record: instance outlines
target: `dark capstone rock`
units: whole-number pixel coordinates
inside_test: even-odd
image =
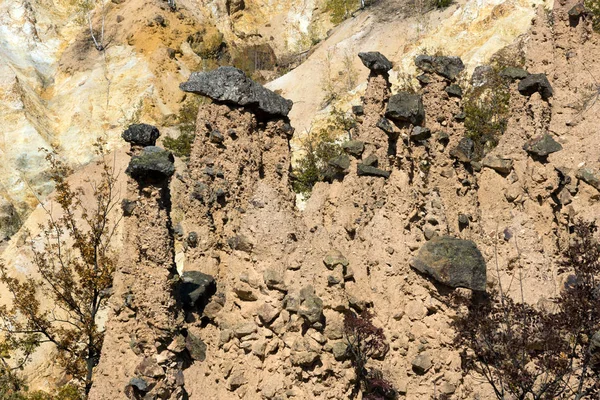
[[[534,92],[539,92],[543,99],[547,100],[549,98],[553,96],[553,90],[550,83],[547,78],[545,74],[530,74],[525,78],[520,81],[518,85],[518,89],[521,94],[525,96],[531,96]]]
[[[500,72],[500,76],[506,78],[513,80],[521,80],[526,78],[529,74],[527,71],[521,68],[515,67],[507,67]]]
[[[359,116],[364,115],[364,107],[361,105],[356,105],[352,106],[352,113],[355,115]]]
[[[198,361],[204,361],[206,358],[206,353],[207,347],[205,343],[199,338],[189,332],[188,331],[185,341],[185,347],[189,352],[192,359]]]
[[[595,175],[591,170],[584,168],[582,168],[577,171],[576,176],[578,179],[582,180],[588,184],[592,186],[598,190],[600,190],[600,180],[597,175]]]
[[[160,135],[159,130],[154,126],[146,124],[132,124],[123,132],[122,137],[125,141],[133,145],[142,146],[154,146],[157,140]]]
[[[486,287],[486,263],[474,242],[447,236],[440,236],[432,239],[422,246],[416,258],[412,261],[411,266],[415,269],[422,273],[430,276],[439,282],[448,286],[456,288],[461,287],[470,289],[476,291],[485,291]]]
[[[137,206],[137,202],[125,199],[123,199],[121,203],[121,206],[123,211],[123,215],[126,216],[131,216]]]
[[[513,165],[513,160],[511,159],[497,157],[488,155],[482,161],[482,166],[490,168],[501,174],[505,175],[509,174],[512,169]]]
[[[393,126],[391,122],[387,119],[383,117],[381,118],[380,118],[376,125],[379,128],[388,134],[393,134],[394,132]]]
[[[355,140],[349,140],[351,141],[344,142],[342,145],[343,150],[347,153],[352,155],[356,157],[360,157],[362,154],[364,150],[364,142]]]
[[[463,94],[462,88],[458,85],[456,84],[452,84],[445,88],[445,91],[449,96],[454,97],[462,98]]]
[[[420,55],[415,58],[415,63],[418,68],[425,72],[431,73],[435,73],[449,80],[455,80],[457,76],[465,67],[462,61],[459,57],[437,56]]]
[[[375,154],[371,154],[368,156],[363,160],[362,159],[362,164],[369,166],[377,167],[378,163],[378,159],[376,155]]]
[[[128,166],[125,172],[130,176],[138,181],[143,180],[150,180],[155,181],[167,179],[173,175],[175,171],[174,162],[174,157],[170,152],[154,146],[149,146],[144,148],[140,154],[132,157]]]
[[[211,143],[220,144],[224,142],[224,137],[221,133],[221,132],[217,130],[214,130],[210,132],[209,139]]]
[[[422,75],[418,75],[416,78],[422,86],[424,86],[431,83],[432,81],[431,76],[427,74],[420,74]]]
[[[248,107],[258,112],[276,116],[287,116],[293,104],[293,102],[265,88],[261,85],[247,77],[244,72],[236,68],[228,66],[223,66],[215,70],[206,72],[193,72],[187,82],[181,84],[180,88],[184,91],[206,96],[216,101]]]
[[[346,170],[350,165],[350,159],[347,154],[342,154],[330,160],[329,160],[328,164],[334,167],[339,170]]]
[[[577,26],[581,18],[586,16],[589,14],[589,10],[587,9],[583,3],[578,3],[569,10],[568,13],[570,25],[574,27]]]
[[[534,138],[528,141],[522,148],[529,153],[540,157],[544,157],[552,153],[562,150],[562,146],[557,142],[548,134],[545,134]]]
[[[389,178],[390,174],[392,174],[388,171],[385,171],[375,167],[366,165],[362,163],[359,163],[357,167],[357,172],[358,176],[369,176],[378,177]]]
[[[420,95],[407,92],[400,92],[390,97],[385,115],[387,117],[394,120],[405,122],[409,122],[414,125],[419,125],[425,120],[425,111],[423,105],[422,97]]]
[[[386,73],[392,68],[392,64],[385,56],[378,52],[362,52],[358,54],[358,55],[364,65],[374,73],[379,74]]]
[[[197,271],[185,271],[181,276],[181,281],[178,289],[180,298],[184,306],[189,307],[198,306],[202,306],[206,304],[210,298],[216,291],[216,283],[214,278],[210,275]]]
[[[149,386],[147,382],[143,378],[139,377],[133,377],[129,382],[129,386],[130,386],[136,389],[141,392],[145,393],[149,390]]]
[[[190,232],[187,238],[187,245],[193,248],[197,247],[198,243],[198,234],[195,232]]]
[[[472,139],[465,137],[459,141],[456,147],[453,148],[450,152],[450,156],[462,162],[466,163],[471,161],[473,156],[474,148],[474,143]]]
[[[410,138],[415,141],[418,141],[425,140],[431,137],[431,132],[429,128],[427,128],[419,126],[415,126],[412,131],[410,135]]]

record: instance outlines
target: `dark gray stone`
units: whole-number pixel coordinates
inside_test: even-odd
[[[422,86],[424,86],[431,83],[433,81],[430,75],[429,75],[425,73],[425,74],[418,75],[416,78]]]
[[[243,235],[238,235],[228,239],[228,243],[230,247],[234,250],[237,250],[248,253],[251,253],[253,246],[252,242],[245,236]]]
[[[328,164],[333,167],[337,169],[342,171],[348,169],[350,165],[350,159],[348,155],[344,154],[342,154],[330,160],[329,160]]]
[[[312,286],[307,286],[300,291],[299,299],[300,301],[298,308],[298,314],[310,325],[316,328],[322,328],[323,312],[323,300],[317,296]]]
[[[178,289],[180,298],[184,306],[188,307],[201,306],[205,305],[213,294],[216,292],[216,283],[214,278],[210,275],[197,271],[185,271],[181,276],[181,280]]]
[[[459,112],[458,114],[454,115],[454,120],[458,121],[456,122],[461,122],[465,121],[466,117],[466,113],[464,112]]]
[[[456,288],[461,287],[470,289],[476,291],[485,291],[486,287],[486,264],[484,259],[474,242],[447,236],[439,236],[433,238],[422,246],[417,256],[412,260],[411,267],[422,273],[430,276],[437,281],[448,286]]]
[[[364,65],[374,73],[378,74],[387,73],[393,66],[392,64],[385,56],[378,52],[362,52],[358,54],[358,55]]]
[[[431,358],[428,353],[419,353],[412,362],[412,367],[413,371],[419,375],[423,375],[431,368],[432,362]]]
[[[128,385],[136,389],[141,392],[145,393],[149,390],[149,386],[147,382],[143,378],[139,377],[133,377],[135,378],[131,378]]]
[[[597,175],[596,175],[589,169],[585,168],[581,168],[576,172],[576,177],[581,180],[592,186],[598,190],[600,190],[600,180]]]
[[[450,96],[453,97],[462,98],[463,94],[462,88],[458,85],[457,84],[453,84],[451,85],[450,85],[445,88],[445,92]]]
[[[223,143],[225,138],[224,137],[221,133],[221,132],[217,130],[214,130],[210,132],[209,139],[211,143],[219,144]]]
[[[521,68],[515,67],[506,67],[508,68],[504,68],[500,73],[500,76],[511,80],[521,80],[526,78],[529,74],[527,71]]]
[[[195,232],[190,232],[187,238],[187,244],[192,248],[193,248],[197,247],[198,243],[198,234]]]
[[[360,116],[364,115],[364,107],[361,105],[353,105],[352,108],[352,113],[355,115]]]
[[[122,137],[125,141],[133,145],[142,146],[154,146],[157,140],[160,135],[159,130],[154,126],[146,124],[132,124],[123,132]]]
[[[518,85],[518,89],[521,94],[525,96],[530,96],[536,92],[539,92],[543,99],[546,100],[553,96],[553,90],[550,83],[547,78],[545,74],[541,73],[542,74],[530,74],[525,78],[520,81]]]
[[[351,141],[344,142],[342,145],[343,150],[347,153],[352,155],[356,157],[360,157],[362,154],[364,150],[364,142],[355,140],[349,140]]]
[[[482,161],[482,166],[490,168],[501,174],[505,175],[509,174],[512,169],[513,165],[513,160],[511,159],[497,157],[488,155]]]
[[[431,132],[429,128],[427,128],[419,126],[415,126],[412,131],[410,135],[410,138],[415,141],[420,141],[425,140],[431,137]]]
[[[375,154],[371,154],[368,156],[363,160],[362,159],[362,164],[366,165],[367,166],[377,167],[378,165],[378,159],[376,155]]]
[[[400,92],[390,97],[386,111],[385,116],[391,119],[403,122],[409,122],[414,125],[419,125],[425,120],[425,112],[421,95],[407,92]]]
[[[393,134],[394,132],[393,126],[391,122],[387,119],[383,117],[381,118],[380,118],[376,125],[379,128],[388,134]]]
[[[536,156],[543,157],[555,152],[562,150],[562,146],[557,142],[549,134],[545,134],[534,138],[528,141],[523,147],[525,151]]]
[[[131,216],[137,206],[137,202],[131,200],[123,199],[121,203],[122,208],[124,217],[125,216]]]
[[[212,71],[204,72],[193,72],[187,82],[181,84],[180,88],[184,91],[206,96],[216,101],[226,103],[233,104],[250,108],[258,112],[274,116],[287,116],[293,104],[293,102],[265,88],[261,85],[247,77],[244,72],[236,68],[228,66],[224,66]]]
[[[143,149],[140,154],[132,157],[128,166],[125,172],[130,176],[138,181],[147,180],[157,181],[166,179],[172,176],[175,172],[174,161],[174,157],[170,152],[155,146],[148,146]]]
[[[471,161],[473,156],[474,148],[474,143],[472,139],[465,137],[459,141],[456,147],[453,148],[450,152],[450,156],[462,162],[466,163]]]
[[[448,133],[444,131],[439,131],[437,134],[437,140],[441,143],[445,145],[448,144],[450,137]]]
[[[449,80],[455,80],[457,76],[465,67],[462,61],[459,57],[437,56],[420,55],[415,58],[415,65],[424,72],[435,73]]]
[[[388,171],[385,171],[375,167],[366,165],[362,163],[359,163],[357,167],[357,172],[358,176],[369,176],[378,177],[389,178],[390,174],[392,174]]]
[[[198,361],[203,361],[206,359],[206,355],[207,345],[199,338],[189,332],[188,331],[185,341],[185,346],[189,353],[192,359]]]

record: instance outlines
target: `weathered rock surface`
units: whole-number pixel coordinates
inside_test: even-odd
[[[520,80],[524,79],[529,76],[529,73],[525,70],[521,68],[515,67],[508,67],[504,69],[500,72],[500,76],[513,80]]]
[[[540,93],[543,99],[548,100],[553,94],[553,90],[550,83],[547,78],[545,74],[530,74],[519,82],[518,89],[521,94],[525,96],[530,96],[536,92]]]
[[[206,96],[216,101],[250,108],[269,115],[283,117],[287,116],[293,105],[292,101],[288,100],[273,92],[247,77],[244,72],[236,68],[226,66],[207,72],[193,72],[187,82],[181,84],[180,88],[184,91]]]
[[[141,146],[145,147],[148,146],[154,146],[160,134],[159,130],[154,126],[147,124],[132,124],[123,132],[122,137],[125,141],[133,145]]]
[[[198,271],[185,271],[181,276],[181,281],[179,285],[179,294],[184,305],[184,306],[191,307],[198,305],[206,304],[210,298],[216,291],[216,282],[212,276]]]
[[[431,73],[435,73],[449,80],[455,80],[459,73],[463,71],[465,67],[462,61],[459,57],[418,55],[415,59],[415,63],[418,68],[425,72]]]
[[[458,160],[458,161],[466,163],[471,161],[473,157],[474,151],[474,143],[472,139],[465,137],[459,141],[456,147],[450,150],[450,156]]]
[[[405,92],[400,92],[390,97],[386,111],[385,116],[396,121],[409,122],[414,125],[420,125],[424,120],[425,116],[425,112],[421,95]]]
[[[393,66],[391,62],[382,54],[378,52],[362,52],[358,54],[358,55],[362,62],[371,72],[380,74],[383,73],[387,73]]]
[[[512,169],[513,165],[513,159],[504,158],[488,155],[482,161],[482,165],[489,168],[493,169],[499,173],[504,175],[509,174]]]
[[[486,291],[486,264],[484,259],[474,242],[446,236],[442,236],[433,238],[421,247],[417,256],[413,259],[411,266],[420,272],[430,276],[440,283],[456,288],[461,287],[467,288],[476,291]]]
[[[155,146],[149,146],[144,148],[140,154],[133,156],[126,171],[128,175],[137,180],[162,180],[170,177],[175,173],[174,158],[170,152]]]
[[[544,134],[544,135],[536,137],[527,142],[522,148],[529,153],[540,157],[544,157],[552,153],[562,150],[562,145],[555,140],[553,138],[550,134]]]

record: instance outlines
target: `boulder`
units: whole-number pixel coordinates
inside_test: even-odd
[[[333,167],[337,169],[342,171],[348,169],[350,166],[350,159],[348,155],[344,154],[342,154],[328,161],[328,164]]]
[[[263,303],[257,310],[257,314],[259,318],[262,323],[267,325],[274,321],[280,313],[280,309],[268,303]]]
[[[351,141],[344,142],[342,145],[342,149],[347,153],[356,157],[360,157],[362,154],[364,150],[364,142],[356,140],[349,140]]]
[[[456,159],[461,162],[467,163],[471,161],[473,156],[474,150],[474,143],[472,139],[465,137],[463,137],[459,142],[456,147],[450,150],[450,156]]]
[[[268,289],[283,291],[283,292],[287,291],[286,284],[285,286],[283,273],[275,269],[269,268],[264,271],[263,276],[264,281]]]
[[[143,124],[132,124],[123,132],[122,137],[125,141],[133,145],[142,146],[154,146],[157,140],[160,135],[159,130],[154,126],[141,123]]]
[[[525,96],[531,96],[534,92],[539,92],[543,99],[546,100],[553,96],[553,90],[550,83],[547,78],[545,74],[541,73],[542,74],[530,74],[525,78],[520,81],[518,85],[518,89],[521,94]]]
[[[389,120],[383,117],[378,120],[376,126],[388,134],[393,134],[394,132],[393,126]]]
[[[536,137],[528,141],[523,147],[525,151],[535,156],[541,157],[545,157],[550,154],[562,150],[562,146],[557,142],[547,133]]]
[[[393,66],[392,64],[385,56],[378,52],[362,52],[358,54],[358,55],[362,62],[372,73],[379,74],[387,73]]]
[[[412,260],[411,267],[422,273],[431,277],[440,283],[455,288],[461,287],[470,289],[476,291],[485,291],[486,287],[486,264],[479,250],[473,241],[460,239],[447,236],[439,236],[433,238],[422,246],[417,256]]]
[[[570,25],[574,27],[578,25],[580,19],[586,17],[590,12],[585,6],[583,2],[580,2],[573,6],[568,12],[569,21]]]
[[[411,140],[416,141],[420,141],[425,140],[431,137],[431,132],[429,128],[427,128],[419,126],[415,126],[411,132],[410,137]]]
[[[185,271],[181,276],[181,280],[178,287],[180,299],[185,307],[203,306],[208,303],[210,297],[216,293],[216,283],[214,278],[210,275],[197,271]]]
[[[505,175],[509,174],[512,169],[513,165],[513,160],[511,159],[504,158],[488,155],[482,161],[482,165],[485,167],[490,168],[501,174]]]
[[[298,309],[298,314],[303,317],[307,324],[316,328],[322,328],[323,312],[323,300],[316,295],[313,286],[307,286],[300,291],[300,298],[299,296],[300,303]]]
[[[419,375],[423,375],[430,369],[432,365],[432,361],[430,355],[427,353],[420,353],[413,359],[412,363],[412,367],[413,371]]]
[[[450,85],[445,88],[445,92],[451,97],[453,97],[462,98],[463,94],[462,88],[458,85],[457,84],[453,84],[451,85]]]
[[[363,176],[382,177],[388,179],[391,174],[391,172],[387,171],[371,166],[367,165],[363,163],[359,163],[357,166],[357,175],[359,176]]]
[[[170,152],[155,146],[149,146],[144,148],[140,154],[132,157],[128,166],[125,172],[134,179],[138,181],[158,181],[170,178],[175,173],[174,158]]]
[[[376,155],[375,154],[371,154],[362,160],[362,164],[366,165],[367,166],[377,167],[378,165],[378,159]]]
[[[188,332],[185,341],[185,347],[188,351],[192,359],[198,361],[203,361],[206,359],[206,355],[207,345],[199,338],[192,334]]]
[[[421,95],[408,92],[400,92],[390,97],[386,111],[385,116],[391,119],[403,122],[409,122],[414,125],[419,125],[425,120],[425,112]]]
[[[455,80],[459,73],[464,70],[465,67],[462,61],[459,57],[437,56],[420,55],[415,58],[415,66],[425,72],[434,73],[450,80]]]
[[[215,70],[204,72],[193,72],[187,82],[181,84],[180,87],[183,91],[202,95],[210,98],[215,101],[247,107],[257,112],[275,116],[286,117],[291,109],[293,102],[284,98],[259,84],[246,76],[244,72],[234,67],[228,66],[223,66]]]
[[[576,173],[576,177],[581,180],[592,186],[598,190],[600,190],[600,180],[596,174],[594,174],[592,170],[584,168],[580,168]]]
[[[502,70],[499,75],[502,77],[512,80],[521,80],[526,78],[529,74],[527,71],[521,68],[515,67],[507,67]]]
[[[332,352],[334,357],[336,361],[343,361],[347,358],[348,354],[347,349],[348,348],[347,344],[341,341],[338,341],[333,344],[332,348]]]

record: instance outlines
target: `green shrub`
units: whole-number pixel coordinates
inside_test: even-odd
[[[206,100],[198,96],[194,96],[181,107],[177,120],[178,119],[180,133],[177,138],[164,137],[163,142],[163,146],[170,151],[176,156],[182,158],[188,158],[191,153],[191,146],[195,138],[196,120],[199,106],[205,102]]]
[[[597,32],[600,32],[600,0],[586,0],[584,3],[585,7],[587,8],[590,13],[591,16],[593,29]]]
[[[465,123],[466,135],[474,141],[475,145],[475,155],[476,159],[481,159],[484,155],[498,144],[500,136],[504,134],[508,125],[510,96],[510,82],[499,74],[504,67],[499,65],[494,65],[489,73],[485,84],[475,88],[470,88],[466,93],[463,102],[463,106],[465,114]]]
[[[326,6],[325,10],[330,13],[330,19],[332,23],[337,25],[342,22],[355,11],[360,8],[360,0],[328,0]]]
[[[434,7],[439,9],[448,7],[449,6],[452,4],[453,0],[434,0],[433,3]]]

